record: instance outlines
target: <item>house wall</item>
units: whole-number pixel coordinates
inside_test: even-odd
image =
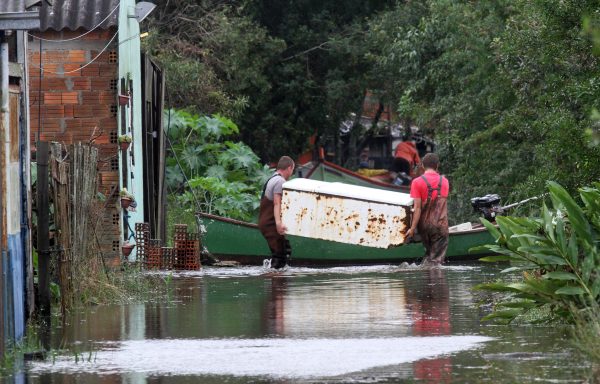
[[[2,266],[0,280],[3,309],[2,333],[9,339],[15,341],[21,339],[24,333],[25,323],[25,275],[24,271],[25,263],[24,243],[22,238],[23,198],[21,191],[22,182],[21,159],[22,153],[20,149],[21,144],[20,107],[21,88],[19,84],[10,84],[7,103],[0,108],[0,199],[2,199],[1,220],[1,227],[0,256]]]
[[[32,147],[38,139],[45,141],[57,141],[67,145],[72,143],[93,141],[100,151],[99,177],[98,184],[100,192],[108,197],[98,234],[102,252],[106,260],[115,266],[120,260],[120,210],[117,206],[119,186],[119,164],[117,138],[117,126],[118,53],[116,41],[116,27],[105,30],[96,30],[80,38],[70,41],[46,41],[30,37],[29,46],[29,71],[31,134]],[[34,35],[49,40],[65,40],[83,35],[87,31],[81,29],[74,31],[57,31],[35,32]]]
[[[128,150],[121,153],[120,159],[121,173],[121,185],[136,197],[137,207],[132,211],[123,211],[124,219],[126,223],[123,230],[123,240],[135,241],[133,230],[136,223],[144,222],[144,186],[143,153],[142,102],[140,28],[137,20],[129,15],[134,14],[135,0],[122,0],[119,11],[119,88],[123,83],[131,96],[131,103],[120,107],[119,132],[132,136],[132,143]],[[137,257],[137,249],[135,248],[129,256],[129,261],[135,261]],[[125,88],[120,91],[125,94]]]

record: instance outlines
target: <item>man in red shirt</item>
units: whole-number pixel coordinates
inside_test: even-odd
[[[440,264],[444,263],[448,242],[447,198],[449,193],[449,181],[437,172],[439,164],[439,157],[433,153],[428,153],[422,160],[425,171],[423,175],[413,180],[411,185],[410,194],[413,199],[413,215],[411,227],[407,233],[407,237],[413,237],[417,229],[425,248],[423,264]]]
[[[396,175],[403,175],[403,180],[407,181],[406,186],[409,183],[411,178],[415,177],[415,167],[421,162],[415,141],[407,137],[397,145],[394,154],[394,158],[391,169],[395,180]],[[404,176],[405,174],[408,178]]]

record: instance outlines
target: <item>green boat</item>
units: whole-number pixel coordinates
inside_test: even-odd
[[[341,265],[348,264],[357,265],[395,263],[419,260],[424,254],[422,243],[412,243],[393,248],[383,249],[297,236],[287,236],[291,244],[292,250],[292,256],[291,265]],[[231,219],[210,214],[198,213],[197,215],[203,249],[214,257],[224,261],[237,261],[244,264],[262,264],[264,259],[270,258],[270,251],[256,224]],[[481,257],[484,253],[469,253],[470,248],[494,242],[493,238],[484,227],[451,231],[447,256],[447,260],[471,259]]]
[[[309,179],[330,182],[339,182],[347,184],[355,185],[405,193],[409,193],[410,189],[408,186],[400,186],[396,185],[369,177],[367,177],[325,160],[320,160],[309,166],[301,166],[302,173],[300,176]]]

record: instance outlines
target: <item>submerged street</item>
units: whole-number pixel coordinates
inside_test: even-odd
[[[260,267],[206,268],[198,272],[163,274],[170,293],[168,301],[120,306],[98,306],[68,318],[65,326],[54,326],[52,337],[53,348],[59,351],[42,362],[26,362],[13,379],[37,383],[51,382],[122,383],[218,383],[276,383],[471,382],[509,383],[542,381],[563,382],[580,382],[588,376],[590,368],[576,353],[560,327],[501,325],[479,322],[489,309],[477,307],[486,294],[471,289],[475,284],[496,279],[500,267],[483,264],[451,265],[437,269],[425,270],[412,267],[381,266],[314,269],[292,267],[278,273]]]

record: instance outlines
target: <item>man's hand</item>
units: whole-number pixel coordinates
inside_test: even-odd
[[[415,229],[411,228],[407,231],[406,236],[407,240],[409,238],[413,238],[415,233]]]
[[[281,223],[277,223],[276,226],[277,231],[280,235],[284,235],[287,231],[287,227],[280,222]]]

